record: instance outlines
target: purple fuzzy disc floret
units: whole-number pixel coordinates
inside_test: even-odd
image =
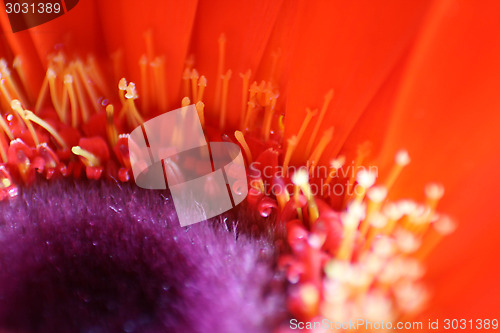
[[[273,230],[252,236],[242,230],[250,230],[244,209],[184,228],[179,225],[172,201],[167,192],[141,190],[133,186],[102,182],[83,182],[62,181],[39,184],[25,190],[18,198],[0,203],[0,332],[80,332],[97,333],[122,332],[269,332],[283,320],[284,299],[283,280],[274,270],[276,255],[273,245]]]

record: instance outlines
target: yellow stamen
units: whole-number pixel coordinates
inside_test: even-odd
[[[106,108],[106,120],[107,118],[106,129],[107,133],[109,142],[110,142],[111,146],[115,146],[117,142],[118,138],[117,130],[115,125],[114,122],[114,108],[112,104],[108,104]]]
[[[250,128],[251,119],[253,115],[252,115],[254,108],[255,110],[256,105],[254,101],[250,99],[250,100],[248,103],[247,111],[245,115],[245,119],[244,126],[243,128],[245,132],[248,132]]]
[[[197,96],[198,102],[202,101],[203,97],[204,91],[207,85],[207,81],[206,77],[202,75],[199,79],[198,82],[198,94]]]
[[[410,163],[410,158],[407,151],[405,150],[401,150],[396,153],[395,158],[395,163],[392,168],[385,182],[385,185],[388,190],[390,190],[394,184],[401,172],[404,167]]]
[[[221,103],[220,105],[221,97],[221,87],[222,81],[221,79],[223,74],[225,63],[226,42],[226,38],[224,34],[221,34],[218,40],[218,46],[219,50],[218,55],[218,62],[216,75],[215,100],[215,109],[220,109]]]
[[[24,113],[25,115],[25,110],[22,108],[21,103],[19,100],[15,99],[11,101],[11,108],[18,113],[28,129],[34,141],[36,147],[40,144],[37,133],[36,133],[34,128],[29,119],[25,118]]]
[[[348,207],[347,212],[343,213],[341,218],[343,223],[343,237],[338,251],[336,256],[338,260],[350,261],[352,256],[353,251],[355,242],[356,231],[358,228],[360,221],[364,218],[365,209],[363,205],[355,201],[351,203]]]
[[[14,140],[15,139],[13,134],[9,127],[1,115],[0,116],[0,126],[8,137],[10,141]]]
[[[338,170],[344,165],[345,161],[345,156],[339,156],[339,157],[335,159],[330,162],[330,168],[328,176],[324,184],[323,189],[326,190],[326,188],[331,182],[336,175]]]
[[[431,227],[427,232],[422,243],[421,247],[418,251],[415,256],[418,259],[422,260],[426,258],[432,250],[436,247],[443,237],[452,233],[456,228],[456,224],[449,216],[443,216],[433,223]]]
[[[1,141],[0,142],[0,156],[2,160],[3,163],[7,163],[8,161],[7,154]],[[7,185],[6,187],[8,187]]]
[[[235,137],[238,142],[239,142],[245,153],[248,166],[253,160],[252,155],[249,147],[246,141],[242,132],[237,130],[236,132],[235,130]]]
[[[71,125],[76,128],[78,125],[77,103],[77,101],[73,87],[73,78],[70,74],[66,74],[64,78],[64,84],[66,88],[67,93],[69,97],[70,102],[71,114]]]
[[[38,113],[39,113],[45,98],[47,94],[48,86],[49,88],[49,83],[47,75],[44,78],[35,106],[35,112]]]
[[[12,66],[16,71],[20,79],[25,92],[27,92],[29,100],[33,100],[33,95],[32,97],[31,91],[28,86],[26,76],[22,65],[22,61],[20,57],[21,56],[16,56],[14,59]]]
[[[76,75],[74,65],[70,65],[71,71],[71,75],[73,79],[73,83],[75,84],[75,89],[79,104],[81,112],[82,120],[84,123],[88,121],[89,116],[87,104],[80,79],[78,75]]]
[[[64,117],[63,117],[60,104],[59,103],[59,98],[57,94],[56,79],[57,76],[55,71],[51,68],[49,67],[46,74],[48,80],[50,93],[52,104],[55,110],[58,115],[60,120],[63,120]]]
[[[442,185],[434,183],[433,183],[426,185],[425,189],[426,201],[426,205],[430,211],[430,215],[432,215],[435,211],[440,199],[443,197],[444,193],[444,188]]]
[[[319,117],[316,122],[315,126],[311,134],[307,147],[306,151],[306,155],[309,156],[310,153],[313,146],[320,127],[322,125],[325,114],[332,99],[333,99],[334,93],[333,89],[329,91],[328,91],[324,98],[324,102],[320,112]]]
[[[87,74],[83,67],[83,65],[81,61],[77,60],[76,63],[76,68],[79,75],[82,81],[86,91],[90,98],[92,106],[93,106],[96,112],[98,112],[99,108],[98,103],[98,98],[94,88],[90,83],[90,79]]]
[[[309,172],[311,176],[312,175],[314,171],[314,169],[319,162],[320,159],[326,147],[330,142],[332,140],[333,134],[333,127],[330,127],[323,135],[320,141],[311,155],[308,161],[308,163],[310,166]]]
[[[149,59],[152,59],[154,54],[154,49],[153,34],[152,30],[147,30],[143,35],[145,42],[147,55]]]
[[[98,166],[100,165],[100,161],[98,157],[91,153],[86,150],[83,149],[79,146],[73,146],[71,150],[75,155],[80,156],[84,158],[83,162],[86,166],[93,167]]]
[[[168,102],[167,85],[165,79],[165,61],[164,57],[157,57],[151,65],[153,70],[154,77],[156,90],[156,93],[158,97],[159,107],[161,111],[166,111]]]
[[[149,102],[152,98],[151,99],[150,93],[152,89],[149,88],[149,80],[147,72],[148,72],[148,60],[145,54],[143,55],[142,55],[139,61],[140,70],[141,86],[141,94],[143,97],[141,101],[142,108],[145,110],[149,110],[150,108]]]
[[[29,120],[35,123],[43,128],[52,135],[57,142],[61,147],[61,148],[65,149],[67,148],[67,144],[57,132],[55,129],[42,119],[37,116],[32,112],[28,110],[24,110],[24,117]]]
[[[127,99],[127,103],[128,105],[127,109],[130,113],[132,117],[135,121],[135,127],[144,123],[144,121],[142,117],[136,107],[135,104],[134,100],[138,98],[137,91],[136,93],[135,83],[132,82],[131,81],[127,87],[125,97]]]
[[[265,141],[268,141],[271,132],[271,128],[275,107],[277,101],[275,97],[271,97],[271,102],[265,107],[264,118],[262,129],[262,134],[264,138]]]
[[[11,72],[7,66],[5,59],[0,59],[0,70],[3,78],[5,78],[7,85],[11,90],[14,94],[15,98],[20,100],[21,101],[23,105],[27,105],[27,102],[14,80],[12,79]]]
[[[88,66],[88,72],[92,79],[100,90],[102,92],[107,92],[108,89],[101,71],[94,57],[95,56],[89,56],[87,60]]]
[[[367,208],[366,217],[361,223],[360,228],[360,232],[363,237],[365,236],[372,221],[371,221],[374,216],[379,213],[381,206],[387,195],[387,189],[382,186],[377,186],[372,188],[367,192],[368,202]]]
[[[287,141],[287,147],[284,159],[283,165],[283,169],[287,172],[290,160],[293,153],[297,145],[298,141],[296,136],[291,136]]]
[[[192,97],[193,101],[197,102],[198,100],[199,102],[198,91],[198,87],[199,73],[195,70],[197,69],[193,69],[191,73],[191,81]]]
[[[226,122],[227,105],[228,93],[228,88],[230,77],[231,79],[232,71],[228,70],[221,80],[223,80],[222,89],[221,103],[220,112],[220,118],[219,127],[222,131],[225,128]]]
[[[181,106],[184,107],[186,107],[191,104],[190,98],[188,97],[184,97],[181,102]]]
[[[249,82],[251,74],[251,70],[249,69],[245,74],[241,73],[240,74],[240,78],[241,76],[243,82],[242,87],[242,95],[241,116],[241,123],[240,127],[244,130],[245,121],[246,115],[245,117],[247,106],[248,100],[248,96]]]
[[[311,190],[309,183],[309,177],[307,171],[304,169],[298,169],[292,176],[292,182],[301,189],[305,196],[307,200],[308,204],[308,210],[309,214],[310,222],[313,223],[318,219],[319,215],[318,208],[314,199],[314,196]]]
[[[191,95],[190,92],[190,86],[191,70],[188,68],[187,67],[184,71],[183,75],[183,79],[184,85],[183,83],[184,91],[184,95],[188,97]]]
[[[198,101],[195,105],[200,121],[203,128],[205,127],[204,107],[204,103],[202,101]]]

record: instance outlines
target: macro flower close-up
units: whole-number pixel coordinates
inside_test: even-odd
[[[102,333],[107,332],[366,332],[495,331],[500,319],[499,212],[496,195],[500,182],[500,4],[495,0],[344,1],[340,0],[181,0],[5,0],[0,3],[0,333],[62,332]]]

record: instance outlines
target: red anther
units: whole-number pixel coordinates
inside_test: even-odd
[[[16,139],[11,142],[8,151],[8,165],[18,172],[25,184],[31,184],[35,179],[35,171],[31,161],[33,157],[34,153],[34,149],[25,144],[21,139]]]
[[[91,153],[99,158],[99,162],[102,164],[109,160],[109,153],[108,146],[106,142],[103,138],[99,137],[95,137],[87,138],[84,137],[79,140],[79,146],[83,149]]]
[[[5,199],[17,196],[19,192],[17,187],[14,183],[11,176],[8,171],[5,165],[0,165],[0,201],[4,200]]]
[[[120,136],[118,139],[116,144],[113,148],[113,150],[121,165],[128,169],[132,168],[131,167],[129,151],[128,142],[128,136]]]
[[[124,182],[128,182],[130,179],[130,169],[122,167],[122,168],[119,169],[118,173],[118,177],[120,181]]]
[[[103,167],[101,166],[87,166],[86,169],[86,175],[88,179],[91,179],[98,180],[101,176],[103,172]]]
[[[272,212],[274,210],[278,207],[277,203],[275,200],[268,197],[263,197],[258,204],[258,211],[262,217],[268,217]]]

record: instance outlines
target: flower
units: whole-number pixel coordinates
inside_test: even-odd
[[[308,2],[258,2],[235,4],[221,0],[214,2],[145,2],[139,6],[131,2],[83,2],[59,19],[16,35],[6,34],[8,49],[17,56],[20,81],[24,70],[30,75],[23,88],[27,95],[34,95],[44,79],[52,102],[46,110],[25,111],[30,103],[3,101],[14,110],[8,120],[13,140],[4,156],[8,166],[1,169],[6,197],[19,194],[13,180],[32,184],[38,172],[47,178],[69,174],[95,179],[110,176],[126,182],[131,177],[124,138],[116,134],[126,132],[151,117],[181,104],[195,102],[209,136],[239,142],[250,165],[250,194],[247,205],[262,216],[251,220],[257,224],[264,217],[277,221],[276,239],[280,240],[280,228],[287,227],[286,246],[278,247],[278,265],[285,270],[290,287],[286,297],[291,315],[306,320],[325,317],[337,320],[353,318],[359,313],[373,320],[406,318],[422,308],[426,293],[419,283],[423,271],[420,262],[397,254],[417,252],[417,258],[427,255],[440,236],[455,229],[451,218],[437,214],[436,206],[443,194],[443,186],[433,183],[421,190],[429,180],[438,179],[448,191],[439,208],[461,220],[459,231],[447,241],[438,254],[430,256],[430,285],[439,290],[422,318],[462,318],[491,316],[487,307],[493,307],[492,283],[500,271],[491,265],[491,258],[497,253],[494,202],[490,192],[481,187],[486,183],[495,188],[499,180],[494,171],[497,160],[495,126],[498,120],[495,84],[500,74],[496,56],[499,50],[497,4],[491,0],[478,4],[438,0],[407,4],[389,0],[383,7],[378,3]],[[334,183],[357,193],[339,196],[314,193],[314,187],[332,189]],[[88,61],[66,61],[60,54],[46,58],[56,45],[70,56],[92,53]],[[121,101],[111,96],[109,81],[116,83],[124,76],[137,84],[120,81]],[[95,104],[99,94],[105,94],[115,107],[84,106],[85,101]],[[276,172],[307,163],[307,167],[282,176]],[[410,195],[425,199],[424,205],[400,198]],[[372,170],[359,169],[376,161],[379,181]],[[71,104],[71,86],[78,94],[79,107]],[[67,88],[66,106],[56,95]],[[35,76],[38,68],[49,68],[44,78]],[[321,177],[314,173],[326,165],[326,173]],[[112,59],[109,72],[105,67],[109,53]],[[479,219],[485,228],[478,230],[474,221]],[[349,300],[359,297],[362,301],[359,306]],[[269,166],[272,170],[271,177],[264,174]],[[1,21],[5,29],[7,22],[4,14]],[[13,85],[6,89],[13,95]]]

